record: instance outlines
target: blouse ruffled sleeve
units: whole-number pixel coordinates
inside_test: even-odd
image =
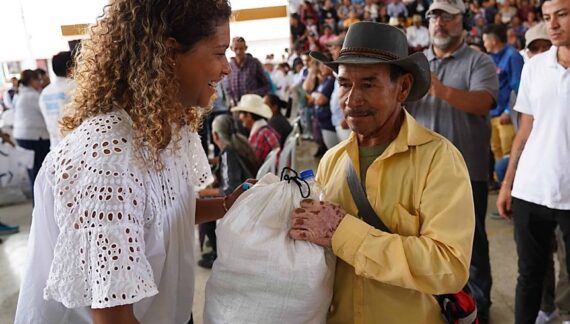
[[[144,227],[145,201],[146,191],[141,171],[131,151],[130,137],[111,131],[109,126],[110,131],[97,137],[97,141],[90,141],[82,151],[75,150],[71,140],[58,147],[60,152],[49,167],[55,197],[54,210],[54,217],[60,230],[54,251],[54,256],[44,292],[44,299],[52,299],[60,302],[67,308],[86,306],[93,308],[105,308],[134,303],[144,298],[158,294],[151,267],[145,255]],[[106,129],[105,124],[116,124],[115,115],[106,120],[100,120],[86,130]],[[87,130],[77,136],[91,136]]]

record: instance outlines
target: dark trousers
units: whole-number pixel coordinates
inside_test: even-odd
[[[50,141],[41,139],[37,140],[26,140],[16,139],[17,145],[25,149],[34,151],[34,158],[33,169],[27,169],[33,193],[34,182],[44,160],[50,150]]]
[[[216,228],[216,221],[211,221],[213,222],[208,222],[201,224],[199,224],[199,239],[201,246],[201,250],[204,242],[206,236],[211,244],[211,246],[213,251],[217,253],[217,241],[215,232]]]
[[[549,256],[552,252],[552,238],[557,224],[562,232],[567,255],[570,241],[570,210],[558,210],[513,198],[513,214],[515,241],[517,246],[518,260],[518,274],[515,301],[515,323],[534,323],[540,308],[543,288],[544,278],[547,271]],[[570,260],[566,254],[566,267]]]
[[[485,222],[488,200],[488,185],[486,181],[472,181],[471,183],[473,194],[476,221],[470,270],[470,276],[468,284],[471,291],[477,303],[479,319],[482,324],[488,322],[489,309],[491,305],[491,297],[490,297],[492,282],[489,252],[489,245],[486,232]]]

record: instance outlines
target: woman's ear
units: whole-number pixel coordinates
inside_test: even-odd
[[[214,131],[212,131],[212,137],[213,141],[217,141],[215,142],[219,141],[220,138],[218,133]]]
[[[172,37],[168,37],[165,42],[165,46],[166,46],[168,52],[168,56],[169,64],[173,65],[174,67],[176,64],[176,52],[179,47],[180,49],[180,46],[178,42],[173,38]]]

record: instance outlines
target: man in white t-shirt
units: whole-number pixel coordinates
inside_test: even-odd
[[[517,282],[515,305],[515,323],[534,323],[540,308],[542,289],[555,226],[559,226],[565,238],[566,252],[570,251],[570,109],[570,40],[570,0],[550,0],[543,3],[542,10],[548,33],[553,45],[547,52],[537,55],[527,62],[523,69],[520,87],[515,109],[521,113],[519,129],[513,143],[508,169],[497,202],[497,207],[501,215],[506,218],[513,218],[517,245],[519,274]],[[566,257],[567,267],[570,258]]]
[[[55,146],[60,142],[61,136],[59,132],[59,121],[61,113],[66,105],[71,101],[71,93],[75,86],[71,78],[73,70],[73,59],[70,51],[57,53],[52,59],[52,68],[56,76],[55,80],[48,85],[42,92],[39,98],[40,109],[44,118],[50,137],[50,149],[53,150]]]

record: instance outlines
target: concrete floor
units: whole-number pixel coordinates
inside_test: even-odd
[[[0,245],[0,324],[12,323],[14,317],[18,295],[19,286],[26,253],[26,245],[31,219],[32,203],[4,207],[0,207],[0,220],[6,223],[21,225],[21,233],[3,237],[4,243]],[[517,273],[515,245],[513,239],[513,232],[511,222],[487,218],[487,228],[490,244],[490,253],[494,283],[492,293],[491,323],[513,323],[514,299],[515,285]],[[204,300],[204,292],[205,284],[209,275],[209,271],[196,266],[196,287],[195,298],[193,307],[195,319],[195,323],[202,323],[202,312]],[[310,142],[303,142],[298,148],[298,154],[297,169],[316,168],[317,160],[312,157],[312,153],[316,150],[316,146]],[[496,194],[492,193],[489,198],[489,213],[493,211],[496,199]]]

